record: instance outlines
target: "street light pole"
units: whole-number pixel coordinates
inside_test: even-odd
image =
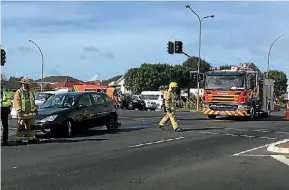
[[[41,77],[41,93],[43,90],[43,80],[44,66],[44,59],[42,51],[38,45],[32,40],[29,40],[29,42],[33,43],[39,50],[40,53],[42,58],[42,70],[41,74],[42,72]]]
[[[269,49],[268,55],[267,66],[267,71],[266,76],[268,79],[269,73],[268,75],[269,71],[270,63],[270,58],[271,50],[273,46],[276,42],[278,40],[286,34],[287,33],[283,33],[283,34],[279,36],[274,40]]]
[[[190,6],[191,5],[186,5],[186,8],[190,9],[198,18],[199,22],[199,45],[198,60],[197,69],[198,74],[200,73],[200,69],[201,57],[201,39],[202,35],[201,37],[202,29],[202,23],[203,19],[209,18],[213,18],[215,17],[214,15],[206,16],[201,18]],[[199,100],[200,84],[198,80],[197,85],[197,111],[199,111]]]

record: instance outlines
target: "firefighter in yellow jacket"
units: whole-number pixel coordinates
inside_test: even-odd
[[[169,88],[165,94],[164,99],[165,97],[165,104],[166,114],[162,119],[159,124],[160,129],[164,130],[165,129],[164,126],[167,122],[169,120],[171,121],[174,131],[179,132],[181,131],[181,129],[178,125],[178,123],[175,116],[176,100],[175,91],[177,87],[177,83],[175,82],[171,82],[169,86]]]
[[[17,116],[18,122],[16,134],[16,142],[21,145],[23,135],[22,133],[25,126],[26,126],[27,132],[28,142],[31,143],[37,143],[38,141],[35,137],[35,132],[32,128],[37,112],[36,106],[35,103],[35,96],[33,90],[32,92],[29,86],[31,82],[30,81],[27,77],[25,77],[20,81],[21,85],[21,88],[17,90],[14,96],[14,105],[15,109],[17,112]]]
[[[8,125],[9,115],[11,111],[12,106],[12,102],[11,98],[12,96],[10,92],[1,84],[1,118],[3,129],[3,136],[2,134],[3,141],[3,145],[7,145],[8,141],[8,137],[9,129]]]

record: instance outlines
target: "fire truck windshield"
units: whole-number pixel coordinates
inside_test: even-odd
[[[245,87],[244,82],[244,76],[242,75],[207,75],[205,85],[205,89],[220,89],[231,90],[243,88]]]

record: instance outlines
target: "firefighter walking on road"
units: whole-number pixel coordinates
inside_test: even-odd
[[[159,128],[163,130],[165,129],[164,125],[170,120],[172,124],[174,131],[179,132],[181,131],[181,129],[178,125],[178,123],[175,116],[176,101],[176,97],[175,92],[177,87],[177,83],[175,82],[171,82],[169,86],[169,88],[166,92],[164,98],[165,100],[165,104],[166,114],[162,119],[159,124]]]
[[[14,96],[14,105],[15,109],[17,112],[17,119],[18,119],[16,135],[16,140],[17,144],[21,144],[22,142],[23,135],[22,133],[24,128],[26,127],[27,131],[28,142],[34,144],[34,143],[38,143],[38,141],[35,136],[35,132],[32,128],[36,115],[37,111],[35,103],[35,96],[33,90],[32,92],[29,86],[31,82],[30,81],[27,77],[25,77],[20,81],[21,85],[21,88],[17,90]]]
[[[7,145],[8,141],[8,136],[9,132],[8,121],[9,120],[8,118],[11,111],[12,105],[12,96],[10,92],[2,85],[1,86],[1,118],[3,129],[3,136],[2,134],[3,141],[3,145]]]

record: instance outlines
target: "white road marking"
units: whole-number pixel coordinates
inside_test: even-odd
[[[226,133],[226,134],[223,135],[230,136],[236,136],[234,137],[238,136],[238,135]]]
[[[240,134],[240,135],[233,134],[227,133],[220,133],[212,132],[202,131],[204,132],[199,132],[205,134],[220,135],[229,136],[238,137],[253,138],[267,139],[271,140],[275,140],[278,138],[270,137],[266,137],[260,136],[262,137],[257,136],[245,135]]]
[[[247,129],[243,129],[235,128],[223,128],[226,130],[232,130],[245,131],[249,131]]]
[[[276,156],[274,155],[269,155],[255,154],[243,154],[239,155],[233,155],[231,156],[235,156],[248,157],[267,157]]]
[[[256,136],[244,135],[238,135],[242,137],[252,138],[256,138]]]
[[[279,161],[288,166],[289,166],[289,159],[287,158],[285,157],[287,156],[281,155],[271,155],[271,157]]]
[[[175,137],[177,138],[172,138],[168,139],[155,141],[151,142],[143,143],[135,145],[129,146],[129,148],[141,147],[142,146],[150,145],[162,143],[169,142],[171,141],[184,139],[186,137]]]
[[[271,131],[267,129],[254,129],[256,130],[252,130],[252,132],[257,132],[268,133],[272,133],[270,132],[274,133],[279,134],[284,134],[289,135],[289,132],[277,131],[273,132],[275,131]],[[233,128],[223,128],[226,130],[230,130],[245,131],[249,131],[251,130],[247,129]],[[275,137],[274,139],[276,139]]]
[[[262,139],[277,140],[277,138],[271,137],[258,137]]]
[[[218,135],[221,133],[219,133],[211,132],[203,131],[199,133],[209,134]]]
[[[281,134],[288,134],[289,136],[289,132],[281,132],[278,131],[274,133]]]
[[[232,156],[237,156],[241,154],[242,154],[256,150],[263,148],[270,145],[271,143],[264,145],[251,149],[247,150],[237,153],[233,154]]]
[[[262,132],[267,133],[272,132],[266,129],[257,129],[255,130],[251,130],[254,132]]]

